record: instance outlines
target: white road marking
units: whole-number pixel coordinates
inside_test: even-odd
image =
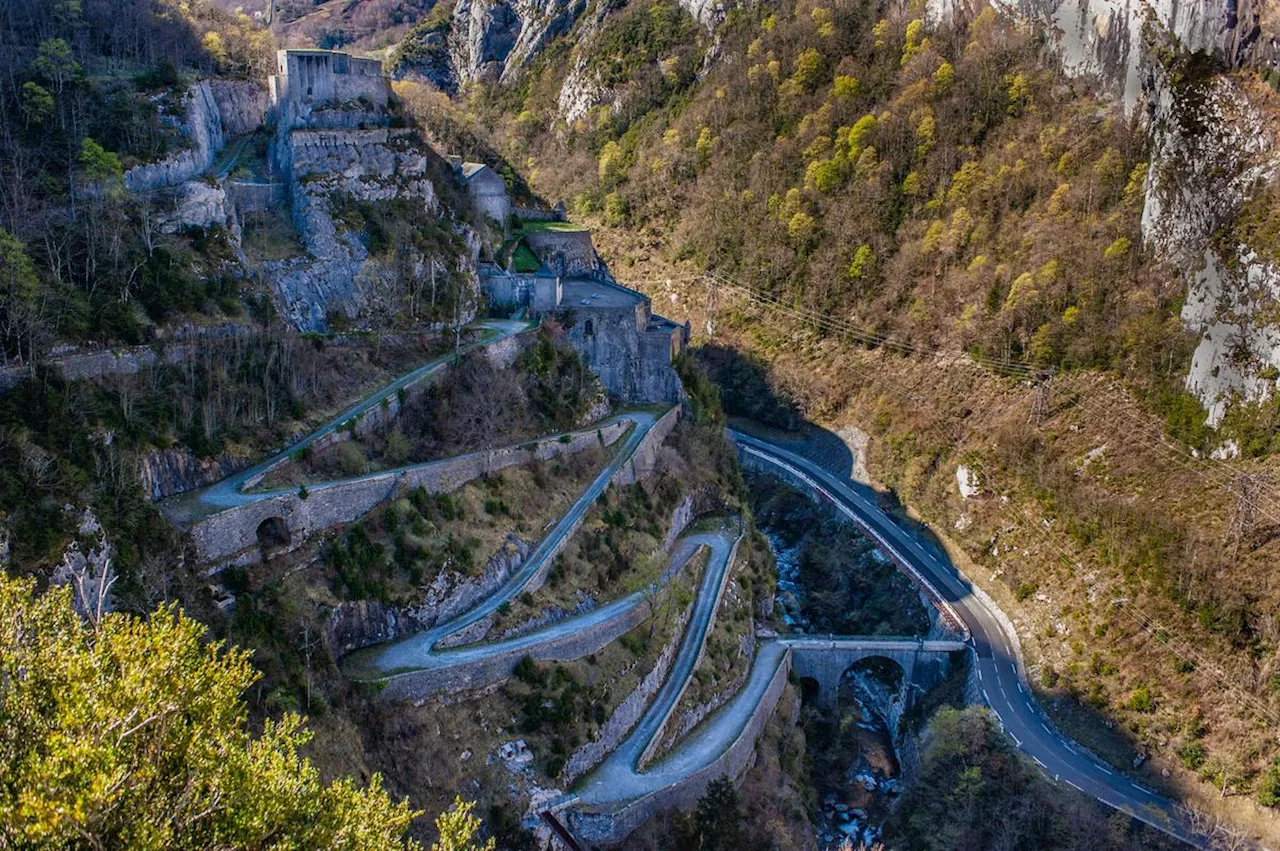
[[[1016,747],[1021,748],[1022,743],[1011,731],[1010,735],[1015,742]]]
[[[982,692],[984,700],[989,706],[991,702],[989,696],[986,690],[983,688]]]
[[[1143,787],[1129,780],[1129,785],[1141,792],[1145,794],[1147,790]]]
[[[1033,757],[1033,759],[1039,766],[1047,771],[1047,766],[1037,757]]]
[[[1040,722],[1040,726],[1045,730],[1045,732],[1051,736],[1053,735],[1050,729],[1042,722]]]
[[[1098,768],[1105,773],[1110,776],[1114,776],[1113,772],[1102,766],[1098,764]]]
[[[980,681],[983,679],[981,667],[977,666],[977,671]]]
[[[1069,779],[1065,780],[1065,782],[1077,790],[1083,793],[1084,791],[1080,786],[1073,782]]]

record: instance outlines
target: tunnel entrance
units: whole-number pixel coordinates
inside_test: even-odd
[[[256,534],[259,545],[264,549],[273,549],[289,545],[291,541],[291,536],[286,522],[282,517],[274,516],[265,519],[258,525]]]

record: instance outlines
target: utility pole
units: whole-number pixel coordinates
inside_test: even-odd
[[[1048,416],[1051,409],[1052,399],[1051,381],[1053,376],[1053,370],[1038,370],[1034,375],[1035,386],[1032,408],[1027,421],[1038,428]]]
[[[714,339],[715,322],[715,318],[718,307],[718,279],[714,276],[707,276],[710,283],[707,300],[705,328],[709,339]]]
[[[1237,554],[1240,542],[1250,536],[1256,528],[1256,518],[1257,500],[1266,482],[1265,473],[1241,473],[1234,478],[1231,487],[1237,498],[1230,523],[1228,536],[1232,543],[1232,558]]]

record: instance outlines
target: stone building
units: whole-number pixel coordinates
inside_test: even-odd
[[[297,127],[311,124],[310,119],[316,111],[346,105],[365,105],[365,112],[378,113],[385,109],[390,97],[390,87],[379,60],[352,56],[344,52],[308,49],[277,50],[277,73],[269,79],[269,89],[279,133],[287,133]],[[331,118],[325,121],[325,126],[332,126],[334,122]]]
[[[484,164],[464,162],[457,167],[477,212],[494,220],[507,232],[512,207],[505,180],[491,168]]]
[[[563,278],[552,274],[516,275],[488,265],[481,268],[481,283],[491,303],[513,309],[522,308],[531,316],[552,316],[563,326],[572,345],[587,361],[609,393],[625,402],[672,403],[682,400],[683,390],[672,364],[686,348],[690,329],[653,313],[650,298],[611,281],[582,277]]]

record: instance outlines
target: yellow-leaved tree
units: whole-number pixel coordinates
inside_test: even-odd
[[[242,693],[258,678],[244,651],[202,641],[205,628],[173,607],[162,607],[147,619],[115,612],[86,623],[73,611],[70,590],[55,588],[41,595],[31,581],[0,574],[0,848],[255,849],[417,849],[401,838],[415,814],[406,803],[393,803],[376,775],[365,789],[346,779],[325,785],[315,767],[297,752],[310,736],[297,714],[266,723],[260,736],[250,736]]]

